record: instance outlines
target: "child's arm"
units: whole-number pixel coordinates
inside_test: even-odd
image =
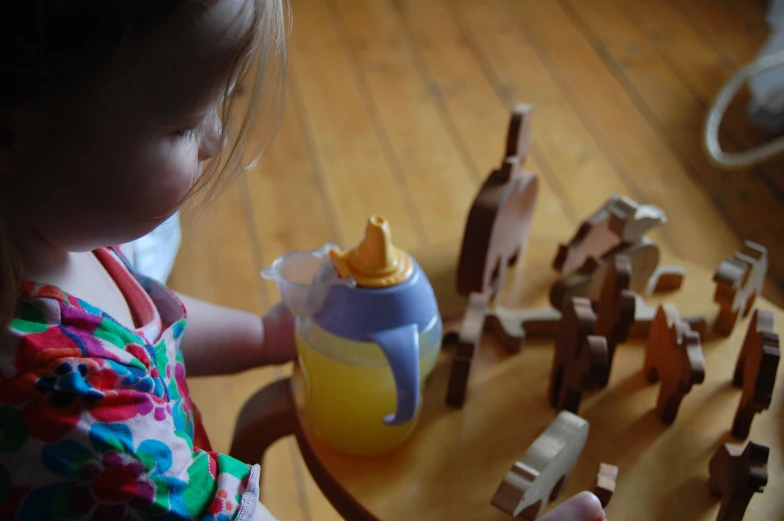
[[[281,304],[275,307],[262,317],[248,312],[212,304],[181,294],[177,294],[186,306],[188,318],[182,344],[182,350],[189,376],[229,374],[264,365],[285,363],[295,358],[296,350],[294,339],[294,318]]]
[[[599,501],[594,494],[583,492],[573,496],[540,519],[540,521],[605,521],[605,514]],[[267,509],[260,502],[255,511],[251,521],[277,521]]]

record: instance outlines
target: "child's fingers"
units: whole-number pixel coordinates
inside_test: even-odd
[[[560,505],[551,512],[541,518],[540,521],[605,521],[605,514],[600,502],[596,496],[589,492],[582,492],[572,497]]]
[[[269,364],[274,365],[286,363],[296,358],[295,319],[291,312],[282,303],[278,303],[262,317],[262,321],[264,328],[264,348],[263,365]]]

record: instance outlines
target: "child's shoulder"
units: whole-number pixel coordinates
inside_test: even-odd
[[[179,356],[179,339],[184,329],[184,310],[176,297],[167,294],[163,298],[147,299],[147,308],[150,324],[136,329],[130,329],[102,310],[56,286],[23,281],[16,313],[4,334],[4,349],[0,350],[0,378],[10,378],[26,372],[57,371],[57,361],[74,360],[91,361],[99,365],[105,373],[126,373],[130,370],[143,374],[152,375],[166,370]],[[164,307],[168,321],[164,325],[157,308]],[[137,293],[147,293],[140,285]]]

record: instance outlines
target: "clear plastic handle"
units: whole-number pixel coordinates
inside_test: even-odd
[[[319,249],[292,252],[277,258],[272,265],[262,271],[261,276],[265,279],[275,281],[284,303],[293,314],[302,317],[309,317],[319,312],[326,299],[330,287],[337,285],[355,286],[353,279],[340,277],[334,269],[329,256],[329,251],[335,247],[331,243]]]

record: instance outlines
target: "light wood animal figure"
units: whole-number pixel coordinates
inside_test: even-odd
[[[582,452],[588,437],[589,425],[584,419],[567,411],[562,411],[541,435],[534,442],[507,473],[491,500],[491,504],[510,515],[531,521],[535,520],[551,501],[555,500],[570,476]]]
[[[695,384],[701,384],[705,378],[705,360],[702,352],[699,333],[692,331],[687,323],[681,319],[677,310],[673,305],[666,304],[659,306],[646,347],[644,371],[650,383],[660,382],[660,388],[656,407],[663,422],[667,424],[673,423],[676,417],[682,400]]]
[[[606,371],[598,383],[599,387],[604,387],[608,386],[615,350],[618,344],[626,341],[631,326],[635,320],[636,294],[629,289],[632,276],[632,263],[627,255],[618,255],[611,260],[606,274],[601,298],[598,303],[597,310],[596,334],[606,338],[608,358]]]
[[[615,491],[619,469],[615,466],[603,463],[600,463],[600,465],[594,485],[592,489],[593,494],[597,496],[603,508],[606,508],[610,501]]]
[[[710,492],[713,496],[721,498],[721,505],[716,521],[741,521],[754,494],[763,493],[768,481],[768,469],[769,447],[750,440],[745,446],[733,444],[725,444],[720,447],[711,459],[709,465],[710,476],[709,481]]]
[[[564,308],[562,320],[559,324],[556,338],[554,359],[550,379],[548,393],[550,405],[557,410],[566,410],[578,414],[583,391],[597,388],[601,380],[607,371],[608,357],[607,342],[604,337],[594,335],[596,316],[588,299],[576,297]]]
[[[780,356],[779,337],[774,330],[774,317],[772,311],[757,309],[752,316],[744,342],[738,358],[733,377],[733,384],[743,390],[731,431],[735,438],[744,439],[748,438],[754,415],[770,408]]]
[[[768,265],[767,248],[750,241],[746,241],[742,249],[721,263],[714,276],[716,287],[713,300],[721,307],[719,313],[714,323],[714,330],[718,335],[729,336],[732,332],[739,319],[748,315],[752,309],[756,297],[761,295]]]

